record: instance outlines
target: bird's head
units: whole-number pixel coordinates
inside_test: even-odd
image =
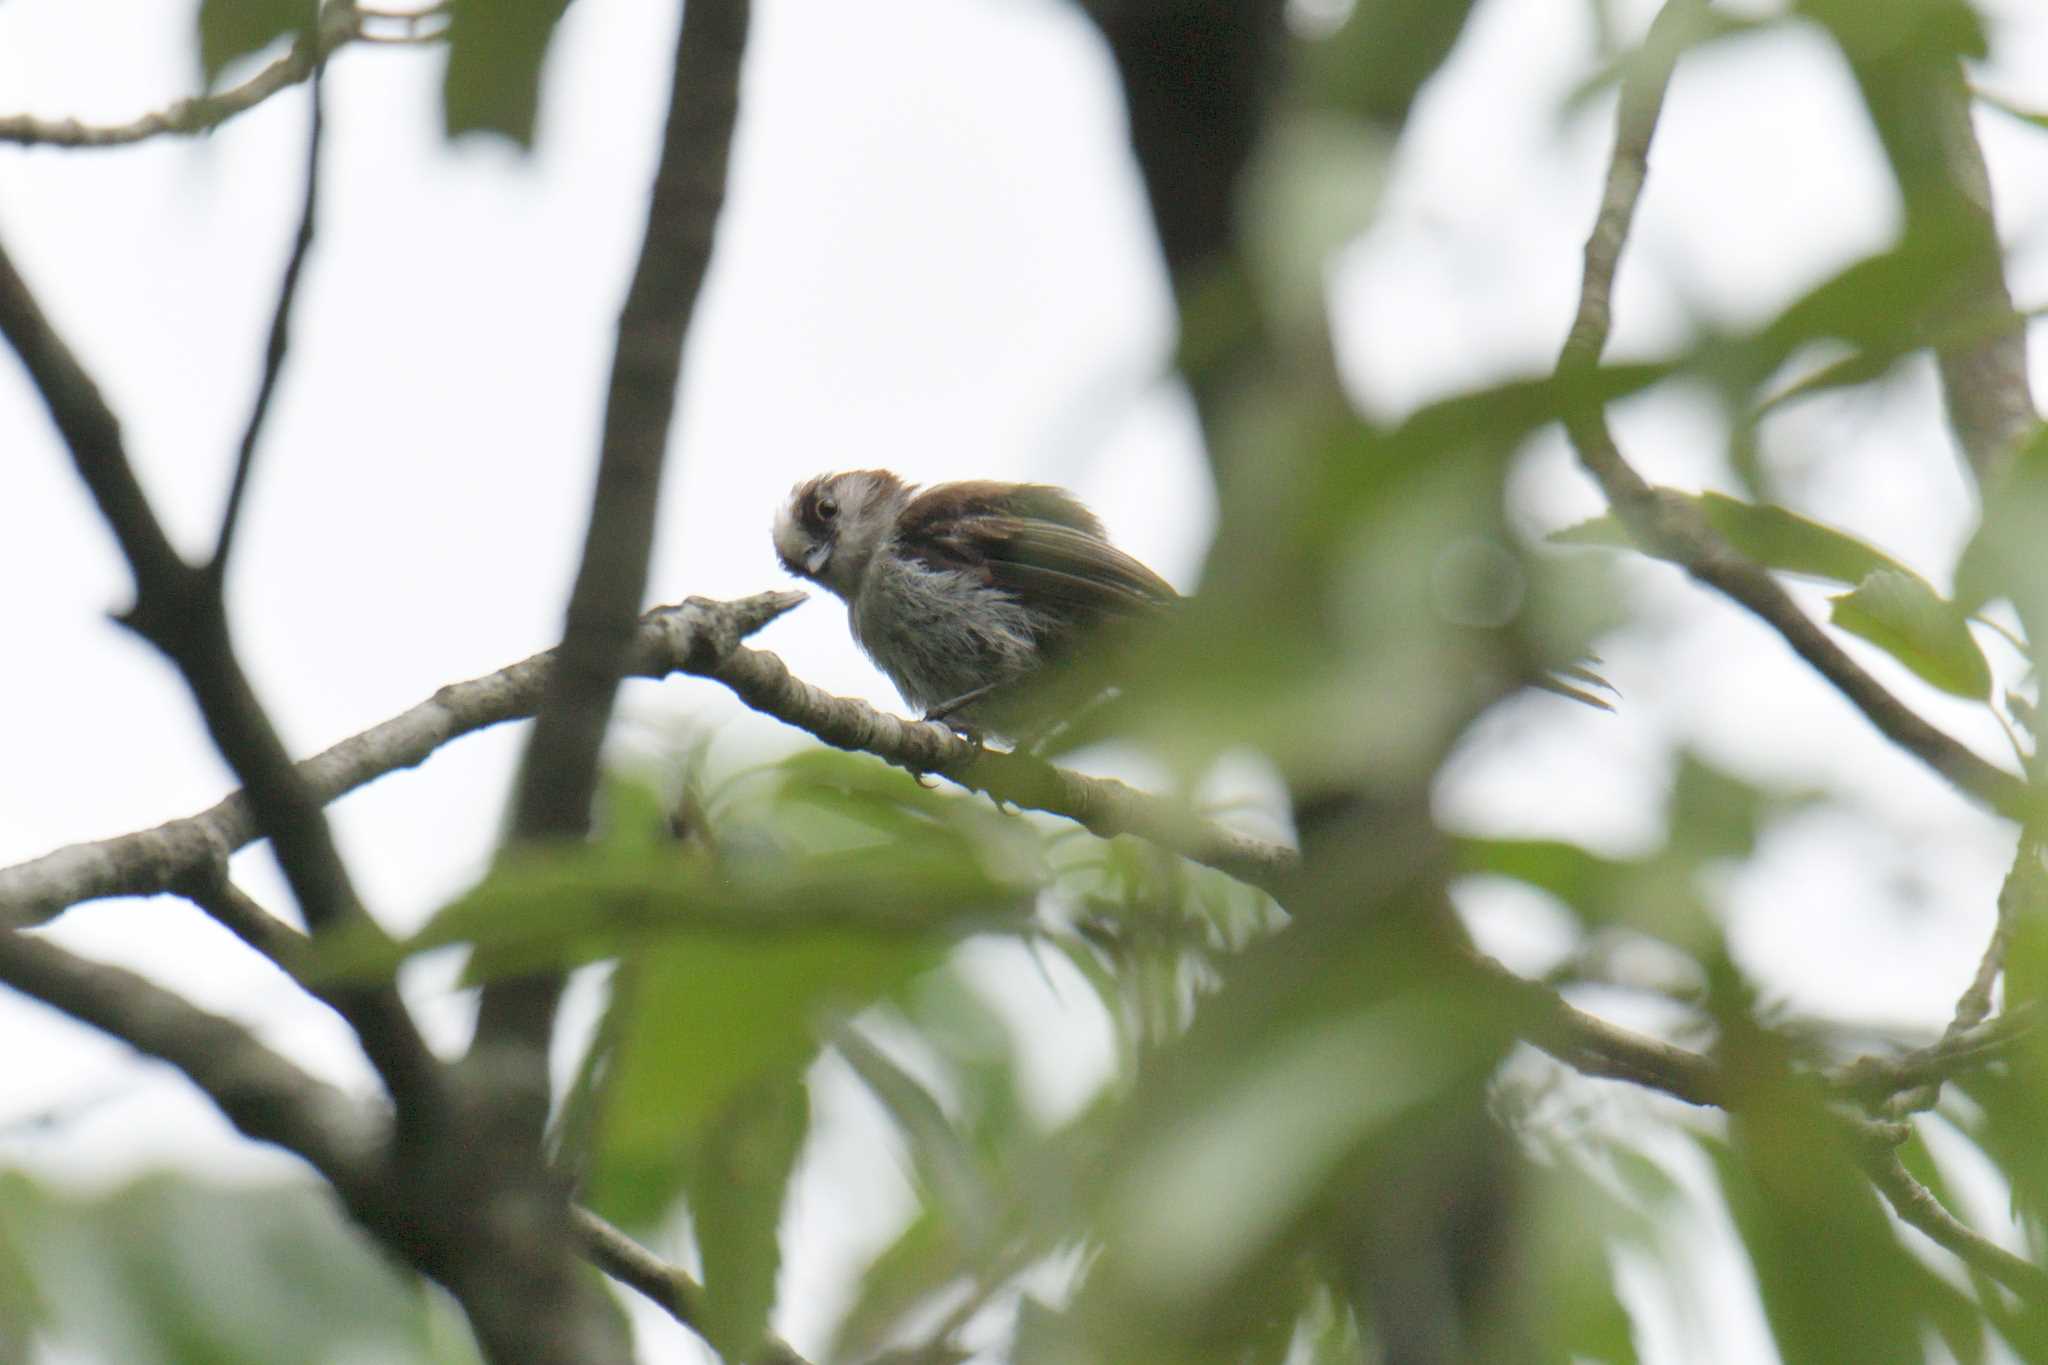
[[[776,519],[772,538],[781,563],[789,572],[816,582],[850,601],[856,595],[868,566],[888,540],[899,514],[915,489],[887,470],[859,470],[817,476],[795,485]]]

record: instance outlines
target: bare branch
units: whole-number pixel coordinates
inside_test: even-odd
[[[701,1284],[680,1268],[664,1261],[598,1215],[580,1206],[571,1209],[572,1222],[587,1259],[606,1274],[644,1296],[683,1325],[695,1331],[701,1319],[704,1290]],[[752,1365],[809,1365],[805,1358],[779,1338],[771,1336],[751,1358]]]
[[[259,385],[240,444],[216,546],[207,568],[217,594],[221,590],[261,431],[267,418],[288,347],[291,311],[315,233],[320,157],[324,124],[322,86],[323,62],[316,61],[310,80],[310,118],[302,209],[272,318]]]
[[[513,810],[513,839],[579,838],[586,832],[597,781],[598,753],[618,682],[628,667],[658,512],[660,485],[685,339],[710,259],[725,187],[725,171],[738,104],[738,80],[750,12],[746,0],[707,0],[687,7],[675,50],[671,99],[638,260],[618,321],[592,510],[556,667],[527,749]]]
[[[304,1158],[355,1205],[368,1199],[384,1174],[382,1155],[389,1128],[376,1109],[311,1076],[260,1043],[242,1025],[203,1010],[144,977],[122,968],[90,962],[36,936],[10,930],[0,934],[0,981],[180,1070],[248,1137],[282,1147]]]
[[[750,705],[838,747],[861,750],[916,773],[946,776],[1008,803],[1070,818],[1103,837],[1134,834],[1258,886],[1275,886],[1295,868],[1295,853],[1193,818],[1177,805],[1114,781],[1090,778],[1029,758],[980,749],[940,725],[902,720],[794,679],[776,655],[741,647],[741,640],[805,599],[800,592],[770,592],[728,603],[699,599],[649,612],[642,619],[630,670],[635,677],[663,678],[678,671],[716,678]],[[259,837],[246,797],[238,792],[207,810],[151,829],[63,849],[0,872],[0,925],[41,924],[75,903],[104,897],[161,894],[224,866],[229,854]],[[307,788],[326,803],[394,770],[417,765],[442,745],[489,726],[534,715],[556,656],[549,650],[481,678],[443,687],[425,702],[298,765]]]
[[[674,52],[671,95],[638,260],[618,319],[591,515],[555,668],[526,748],[512,804],[512,841],[577,840],[587,834],[601,750],[619,682],[628,670],[653,541],[661,483],[686,335],[709,264],[724,194],[750,10],[749,0],[697,0],[685,6]],[[530,1132],[537,1155],[547,1109],[546,1049],[562,981],[556,974],[491,982],[482,993],[475,1048],[501,1048],[522,1056],[532,1084],[520,1121]]]
[[[132,570],[137,602],[123,619],[178,664],[221,754],[247,786],[255,820],[269,837],[301,911],[314,929],[368,920],[327,825],[321,802],[306,788],[236,658],[218,583],[180,557],[158,522],[127,456],[118,421],[0,247],[0,328],[19,355]],[[379,1010],[384,1026],[361,1036],[366,1050],[391,1089],[407,1124],[422,1118],[437,1098],[425,1052],[394,992]]]
[[[299,929],[278,918],[222,876],[194,878],[184,889],[190,900],[343,1018],[360,1038],[366,1055],[398,1073],[386,1077],[397,1097],[438,1096],[442,1084],[441,1063],[421,1037],[393,989],[319,980],[304,968],[311,941]],[[400,1107],[400,1120],[410,1124],[420,1106],[416,1102]]]
[[[2027,1005],[1964,1029],[1949,1029],[1936,1043],[1891,1057],[1864,1056],[1827,1072],[1830,1085],[1867,1103],[1886,1101],[1903,1092],[1940,1083],[1970,1069],[1991,1063],[2031,1037],[2040,1028],[2042,1017],[2038,1006]],[[1914,1110],[1927,1108],[1933,1101],[1913,1103],[1903,1108]]]
[[[1566,416],[1565,426],[1582,463],[1604,491],[1619,518],[1645,552],[1669,560],[1758,616],[1865,715],[1886,737],[1920,759],[1965,793],[2013,819],[2024,816],[2027,785],[1924,720],[1869,675],[1794,602],[1768,571],[1736,552],[1686,499],[1649,485],[1622,455],[1597,404],[1583,404]],[[1650,59],[1631,71],[1623,83],[1616,139],[1595,224],[1586,243],[1579,306],[1557,364],[1560,377],[1590,373],[1603,352],[1611,329],[1611,301],[1615,275],[1647,174],[1649,149],[1679,47],[1677,38],[1703,11],[1701,0],[1668,0],[1644,46]]]
[[[165,109],[116,125],[86,125],[75,119],[43,119],[28,115],[0,116],[0,142],[84,148],[128,145],[161,135],[190,136],[207,132],[298,83],[306,81],[328,56],[357,37],[357,20],[350,5],[324,5],[316,41],[309,43],[303,38],[295,42],[290,51],[241,84],[215,94],[181,100]]]
[[[1902,1221],[1916,1228],[1964,1262],[2037,1306],[2048,1302],[2048,1272],[1981,1235],[1956,1218],[1906,1170],[1896,1151],[1888,1146],[1869,1151],[1863,1165]]]
[[[205,811],[151,829],[66,848],[0,872],[0,924],[18,926],[45,922],[74,903],[107,897],[163,894],[178,889],[192,878],[223,875],[229,855],[262,836],[248,794],[237,792]],[[461,736],[507,721],[531,717],[537,709],[556,655],[548,650],[482,678],[442,687],[430,699],[297,765],[299,777],[316,801],[326,804],[387,773],[419,764],[441,746]],[[801,593],[781,592],[724,604],[701,601],[649,613],[642,626],[634,671],[641,676],[664,677],[693,660],[710,659],[714,640],[738,640],[804,599]]]
[[[1712,1058],[1615,1025],[1576,1008],[1552,987],[1519,976],[1494,959],[1475,952],[1472,962],[1481,974],[1524,1002],[1533,1018],[1524,1040],[1582,1074],[1598,1078],[1621,1080],[1664,1092],[1693,1105],[1726,1107],[1731,1088],[1719,1064]]]
[[[299,782],[287,755],[235,657],[221,602],[203,573],[181,558],[163,531],[130,464],[117,421],[95,385],[51,325],[7,255],[0,248],[0,329],[20,356],[130,566],[137,594],[135,605],[121,618],[176,662],[192,690],[220,751],[251,791],[302,910],[315,927],[361,915],[361,908],[319,808]]]

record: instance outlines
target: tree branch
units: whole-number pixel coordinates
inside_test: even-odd
[[[606,1274],[644,1296],[684,1326],[696,1331],[702,1315],[703,1286],[685,1271],[657,1257],[613,1225],[584,1207],[572,1208],[572,1222],[587,1259]],[[751,1360],[751,1365],[808,1365],[808,1361],[785,1342],[771,1334]]]
[[[322,80],[324,62],[316,60],[309,82],[310,126],[307,149],[302,210],[274,310],[257,391],[241,442],[215,548],[206,568],[217,594],[223,589],[227,565],[253,465],[258,441],[270,410],[287,351],[292,308],[315,233],[320,157],[324,127]]]
[[[651,611],[642,618],[629,671],[635,676],[660,679],[679,671],[718,679],[744,701],[837,747],[862,750],[918,774],[947,775],[1007,803],[1072,818],[1101,836],[1131,833],[1257,885],[1274,885],[1294,867],[1294,852],[1191,819],[1176,805],[1116,782],[1085,777],[1036,760],[979,749],[940,725],[898,719],[795,679],[776,656],[742,647],[740,641],[805,599],[799,592],[770,592],[728,603],[699,599]],[[0,926],[44,923],[75,903],[107,897],[162,894],[224,871],[229,854],[260,837],[246,795],[238,792],[205,811],[146,830],[65,848],[0,872]],[[484,677],[443,687],[426,701],[299,764],[300,777],[319,800],[328,803],[394,770],[417,765],[444,744],[484,728],[534,715],[556,656],[549,650]]]
[[[123,619],[176,663],[193,694],[215,744],[248,789],[254,821],[268,834],[301,911],[313,929],[368,920],[326,823],[321,802],[305,786],[236,658],[218,583],[180,557],[158,522],[128,458],[118,421],[0,246],[0,331],[16,349],[128,563],[135,583],[136,603]],[[362,1037],[366,1050],[391,1089],[406,1123],[435,1102],[435,1090],[407,1088],[425,1084],[431,1072],[418,1065],[426,1049],[415,1037],[388,1055],[380,1050],[405,1014],[395,993],[388,993],[385,1027]]]
[[[661,481],[686,336],[709,264],[724,194],[750,10],[748,0],[696,0],[685,6],[674,52],[671,96],[640,249],[617,325],[592,508],[558,659],[525,751],[512,800],[511,842],[578,840],[587,834],[602,745],[620,680],[628,669],[652,548]],[[547,1111],[546,1046],[562,984],[558,973],[491,982],[482,993],[475,1048],[501,1048],[522,1058],[532,1089],[517,1120],[530,1135],[537,1158]]]
[[[1912,1225],[1975,1270],[1980,1271],[2036,1306],[2048,1302],[2048,1272],[1974,1231],[1951,1214],[1926,1187],[1913,1178],[1890,1146],[1868,1152],[1863,1165],[1902,1221]]]
[[[0,934],[0,982],[181,1071],[244,1135],[300,1155],[331,1182],[353,1208],[370,1208],[383,1174],[388,1125],[370,1106],[311,1076],[260,1043],[240,1024],[203,1010],[144,977],[119,967],[91,962],[36,936],[9,930]]]
[[[1624,459],[1597,403],[1582,403],[1568,412],[1564,424],[1582,464],[1600,485],[1621,521],[1645,552],[1669,560],[1758,616],[1867,717],[1886,737],[1927,764],[1964,793],[2013,818],[2024,818],[2027,785],[1924,720],[1869,675],[1799,607],[1765,569],[1737,553],[1687,500],[1650,485]],[[1591,374],[1610,336],[1613,282],[1648,171],[1648,153],[1683,34],[1704,9],[1702,0],[1667,0],[1644,44],[1648,60],[1634,68],[1623,82],[1617,134],[1595,223],[1586,243],[1579,305],[1556,366],[1560,379]]]
[[[446,8],[435,4],[415,15],[358,10],[354,5],[332,1],[322,7],[317,40],[310,44],[301,39],[284,55],[241,84],[219,93],[181,100],[168,107],[116,125],[88,125],[74,119],[46,119],[28,115],[0,116],[0,143],[86,148],[128,145],[161,135],[190,136],[207,133],[282,91],[309,79],[317,68],[336,51],[354,41],[417,42],[439,37],[438,31],[422,32],[414,25]],[[378,36],[364,29],[366,18],[402,24],[410,31],[400,36]]]

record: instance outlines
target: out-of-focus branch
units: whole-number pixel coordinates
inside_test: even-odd
[[[1863,1165],[1901,1220],[1916,1228],[1974,1269],[1990,1277],[2037,1307],[2048,1303],[2048,1272],[1974,1231],[1949,1212],[1932,1193],[1906,1170],[1895,1149],[1883,1146],[1868,1153]]]
[[[218,93],[186,99],[124,123],[105,125],[86,124],[74,119],[49,119],[26,115],[0,116],[0,142],[80,148],[128,145],[162,135],[189,136],[206,133],[282,91],[309,79],[328,56],[355,40],[385,43],[428,41],[439,36],[439,29],[420,26],[445,8],[437,4],[415,14],[363,10],[344,2],[331,1],[323,7],[316,41],[302,40],[245,82]],[[369,20],[403,26],[400,33],[380,34],[365,26]]]
[[[1586,1076],[1626,1081],[1663,1092],[1697,1106],[1726,1106],[1731,1090],[1718,1062],[1710,1057],[1613,1024],[1576,1008],[1552,987],[1523,978],[1488,956],[1473,954],[1475,969],[1503,990],[1523,1000],[1531,1021],[1523,1040]]]
[[[580,840],[587,832],[599,771],[599,754],[620,681],[628,670],[653,542],[661,482],[686,336],[709,264],[722,205],[750,14],[749,0],[697,0],[685,7],[674,53],[671,95],[639,254],[618,320],[591,512],[558,657],[526,748],[512,803],[512,842]],[[547,1110],[546,1050],[561,982],[556,975],[493,981],[482,993],[476,1047],[523,1054],[535,1090],[520,1121],[529,1130],[537,1153]]]
[[[1993,483],[2039,418],[2028,376],[2025,322],[2015,310],[2005,275],[1988,168],[1972,122],[1970,93],[1962,67],[1953,52],[1903,32],[1893,41],[1864,46],[1845,36],[1844,49],[1900,188],[1908,230],[1944,244],[1944,293],[1929,317],[1917,320],[1932,339],[1949,420],[1958,443],[1981,484]]]
[[[1893,1056],[1863,1056],[1827,1072],[1827,1082],[1848,1096],[1890,1112],[1896,1096],[1936,1085],[1970,1069],[1994,1062],[2033,1036],[2041,1026],[2042,1016],[2038,1006],[2023,1006],[1967,1028],[1947,1030],[1937,1042]],[[1922,1109],[1928,1105],[1912,1102],[1905,1109]]]
[[[306,1073],[259,1042],[244,1026],[203,1010],[144,977],[119,967],[87,961],[44,939],[17,931],[0,932],[0,982],[183,1072],[247,1137],[277,1145],[302,1157],[331,1182],[354,1209],[364,1208],[383,1178],[388,1125],[376,1110]]]
[[[684,1270],[664,1261],[598,1215],[580,1206],[572,1209],[572,1222],[586,1257],[607,1275],[644,1296],[684,1326],[696,1330],[701,1319],[704,1288]],[[750,1365],[808,1365],[808,1361],[785,1342],[771,1335],[750,1359]]]
[[[1688,500],[1648,484],[1621,454],[1599,406],[1588,403],[1568,413],[1564,424],[1581,462],[1599,484],[1622,521],[1644,551],[1669,560],[1758,616],[1865,715],[1887,738],[1922,760],[1963,792],[2016,819],[2024,814],[2027,785],[1924,720],[1857,665],[1763,568],[1735,551]],[[1617,134],[1595,223],[1586,243],[1579,306],[1557,364],[1561,379],[1590,373],[1604,350],[1611,328],[1611,299],[1616,272],[1647,174],[1649,150],[1679,47],[1677,40],[1704,8],[1702,0],[1669,0],[1655,21],[1644,49],[1652,59],[1636,65],[1623,82]]]

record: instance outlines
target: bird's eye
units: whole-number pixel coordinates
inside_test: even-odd
[[[816,511],[819,518],[828,521],[834,519],[839,511],[837,500],[829,496],[823,496],[818,499],[816,505]]]

